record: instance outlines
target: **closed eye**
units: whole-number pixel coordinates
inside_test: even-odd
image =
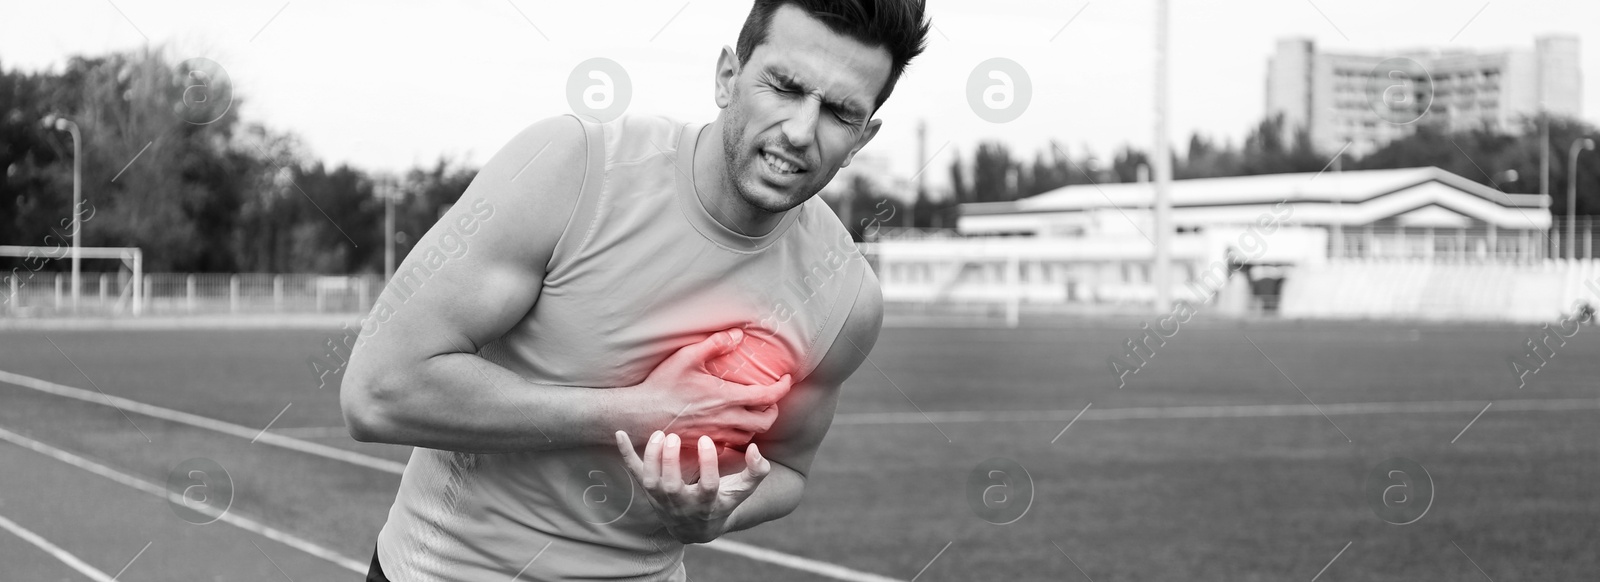
[[[796,82],[792,78],[779,73],[767,72],[765,82],[774,91],[780,94],[789,96],[806,94],[807,90]],[[844,124],[853,126],[858,125],[861,115],[855,112],[855,108],[840,102],[830,102],[826,104],[829,111],[835,119]]]
[[[777,75],[769,75],[766,84],[773,88],[777,92],[785,94],[794,94],[803,92],[802,88],[797,85],[792,79]]]

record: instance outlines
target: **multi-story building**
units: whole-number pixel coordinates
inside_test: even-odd
[[[1579,65],[1579,39],[1571,34],[1538,36],[1533,47],[1481,52],[1459,49],[1414,49],[1391,54],[1320,53],[1312,40],[1301,38],[1281,39],[1269,61],[1266,88],[1266,115],[1284,115],[1286,135],[1303,128],[1308,130],[1314,147],[1328,154],[1349,145],[1348,153],[1361,156],[1414,131],[1419,123],[1440,123],[1455,131],[1487,126],[1502,131],[1516,131],[1523,117],[1536,116],[1542,108],[1553,115],[1580,116],[1582,83]]]

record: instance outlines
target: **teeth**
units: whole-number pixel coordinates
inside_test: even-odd
[[[762,156],[765,161],[781,173],[793,173],[799,168],[785,161],[770,154],[763,152]]]

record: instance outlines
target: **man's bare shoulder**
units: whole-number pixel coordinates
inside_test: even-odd
[[[477,203],[481,200],[511,218],[491,235],[498,240],[492,247],[493,251],[520,255],[515,260],[529,260],[538,265],[547,264],[582,192],[589,156],[589,139],[583,126],[576,117],[561,115],[540,120],[524,128],[510,140],[485,164],[458,203]]]
[[[480,172],[511,186],[510,190],[525,192],[541,186],[557,186],[551,180],[581,179],[585,172],[589,143],[584,126],[575,116],[561,115],[542,119],[524,128],[508,142]],[[574,189],[545,187],[540,189],[567,192]],[[492,181],[484,185],[492,190],[496,183]]]

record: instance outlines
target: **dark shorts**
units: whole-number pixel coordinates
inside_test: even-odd
[[[368,574],[367,573],[366,582],[391,582],[384,574],[375,548]]]

